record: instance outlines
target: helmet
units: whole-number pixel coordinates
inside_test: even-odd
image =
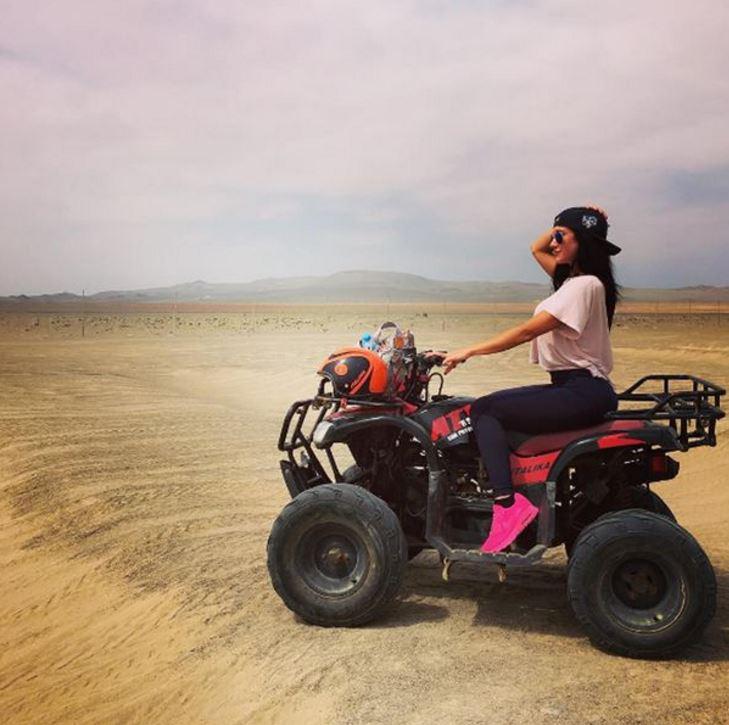
[[[330,380],[335,395],[343,397],[364,397],[384,395],[387,391],[388,377],[388,366],[379,355],[372,351],[358,347],[341,348],[331,354],[321,365],[317,373]]]

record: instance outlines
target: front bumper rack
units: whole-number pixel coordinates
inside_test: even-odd
[[[307,489],[325,483],[331,483],[332,479],[322,464],[312,446],[313,433],[326,415],[339,409],[339,400],[322,400],[316,397],[311,399],[296,401],[289,408],[284,418],[278,441],[278,449],[287,454],[287,460],[281,460],[280,465],[285,483],[292,498]],[[341,480],[341,475],[330,448],[324,449],[335,480]],[[311,424],[304,427],[310,410],[318,411]],[[298,462],[295,456],[298,451],[300,460]]]

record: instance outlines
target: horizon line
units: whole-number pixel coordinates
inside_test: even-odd
[[[157,289],[161,290],[200,284],[225,286],[234,285],[244,286],[267,281],[294,280],[299,279],[325,279],[348,273],[387,274],[404,275],[434,282],[457,283],[465,284],[472,283],[480,283],[504,285],[512,284],[542,286],[549,285],[548,281],[539,282],[511,279],[505,280],[483,279],[442,279],[409,272],[403,272],[395,270],[347,269],[321,275],[296,275],[272,277],[261,277],[247,281],[225,282],[213,282],[198,278],[198,279],[167,284],[152,284],[141,287],[121,287],[101,289],[94,292],[87,293],[83,287],[81,293],[72,292],[67,289],[53,292],[0,294],[0,298],[37,297],[43,296],[72,295],[80,297],[116,292],[140,292]],[[712,289],[723,289],[729,286],[728,281],[727,284],[719,285],[703,283],[684,284],[679,286],[662,287],[650,286],[618,285],[621,289],[632,290],[678,290],[699,288]]]

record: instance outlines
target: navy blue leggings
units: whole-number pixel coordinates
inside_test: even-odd
[[[509,449],[505,431],[516,431],[532,434],[556,432],[595,425],[601,422],[608,411],[616,410],[618,405],[617,397],[610,383],[603,378],[593,377],[589,370],[579,369],[551,372],[551,384],[526,386],[498,391],[475,400],[471,408],[470,416],[480,454],[496,496],[511,494],[513,490],[509,461]]]

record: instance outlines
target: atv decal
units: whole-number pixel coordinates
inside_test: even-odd
[[[350,390],[350,394],[354,394],[358,392],[363,386],[366,381],[372,372],[372,368],[371,367],[364,370],[360,374],[352,383]]]
[[[628,445],[641,444],[641,445],[646,444],[644,440],[637,439],[625,434],[619,434],[602,437],[598,439],[597,444],[599,449],[616,447]]]
[[[333,421],[350,418],[356,416],[360,416],[364,417],[373,415],[373,409],[369,407],[360,407],[356,405],[344,405],[342,408],[325,416],[324,420],[329,421]],[[397,407],[387,408],[377,408],[377,415],[396,415],[401,414],[401,409]]]
[[[515,486],[545,482],[553,464],[562,451],[554,451],[545,454],[527,457],[521,457],[514,454],[510,454],[510,465],[512,481]]]
[[[472,428],[469,414],[471,405],[469,404],[453,410],[433,420],[431,428],[431,440],[435,442],[444,439],[449,442],[468,435]]]

